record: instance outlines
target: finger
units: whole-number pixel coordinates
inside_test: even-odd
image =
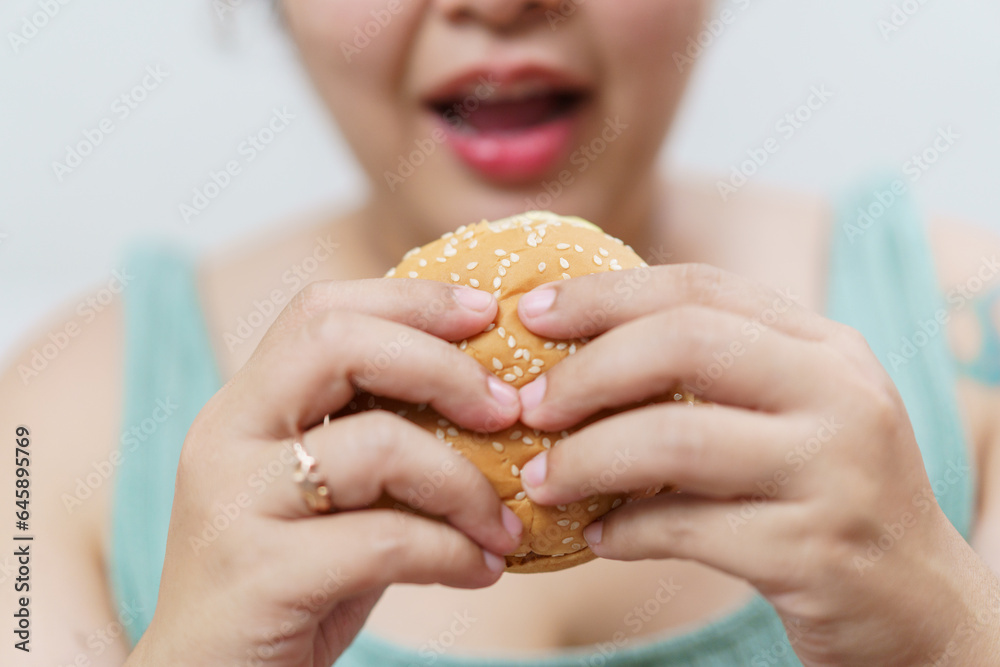
[[[700,305],[742,316],[747,330],[773,328],[793,336],[815,340],[826,339],[834,325],[819,315],[803,308],[790,290],[777,291],[738,275],[704,264],[674,264],[594,274],[538,287],[520,298],[517,312],[525,326],[539,335],[555,339],[570,339],[595,336],[615,327],[652,313],[684,305]]]
[[[481,546],[450,526],[422,517],[386,509],[374,509],[280,523],[281,549],[295,544],[299,566],[286,570],[289,581],[281,583],[300,590],[313,591],[317,582],[330,577],[336,578],[336,599],[343,599],[395,583],[426,584],[438,583],[455,588],[481,588],[495,583],[502,573],[504,562],[502,557],[485,551]]]
[[[450,285],[436,281],[413,279],[369,279],[348,281],[324,281],[312,283],[295,295],[289,304],[279,315],[262,342],[266,346],[274,343],[299,329],[303,324],[330,311],[349,311],[398,322],[450,341],[457,341],[480,332],[495,319],[498,305],[491,293],[464,286]]]
[[[520,389],[523,423],[542,430],[561,430],[602,409],[623,406],[660,396],[680,384],[700,397],[721,403],[768,411],[785,411],[816,402],[816,394],[849,387],[849,383],[838,386],[833,377],[844,362],[833,348],[768,329],[747,338],[741,317],[705,307],[684,306],[644,317],[611,330],[552,367],[544,376]]]
[[[521,469],[521,481],[530,498],[542,505],[568,504],[596,494],[623,493],[668,484],[690,492],[711,497],[729,498],[752,494],[760,490],[760,485],[772,482],[777,471],[782,469],[788,443],[800,440],[798,430],[788,422],[766,414],[718,405],[663,404],[629,411],[600,420],[566,438],[558,445],[538,455]],[[789,476],[785,472],[780,479],[781,490],[786,493]]]
[[[794,586],[796,576],[803,571],[803,559],[809,559],[809,549],[819,546],[805,538],[808,518],[804,507],[791,503],[772,503],[765,501],[720,501],[679,494],[655,497],[626,504],[585,528],[584,535],[594,553],[603,558],[627,561],[674,558],[694,560],[744,579],[759,587]]]
[[[301,441],[305,449],[317,462],[317,469],[329,489],[333,508],[340,511],[366,508],[387,494],[397,501],[397,510],[415,510],[443,518],[483,546],[498,553],[506,553],[520,544],[521,521],[502,502],[483,474],[467,459],[419,427],[391,413],[375,411],[337,419],[303,434]],[[269,460],[280,460],[282,472],[268,488],[262,507],[264,513],[284,518],[313,517],[292,477],[297,461],[287,441],[279,451],[268,449]],[[262,461],[255,467],[267,469],[269,461]]]
[[[282,344],[258,351],[231,383],[229,399],[237,412],[234,422],[243,424],[244,431],[270,440],[290,437],[321,421],[324,415],[338,411],[355,396],[356,387],[374,394],[418,404],[427,403],[456,423],[473,430],[499,430],[512,424],[520,413],[516,391],[456,347],[432,335],[392,321],[345,311],[330,311],[307,322]]]

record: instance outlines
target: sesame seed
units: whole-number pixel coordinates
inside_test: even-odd
[[[468,248],[471,249],[475,248],[478,244],[478,239],[473,239],[469,244]]]
[[[512,335],[508,337],[508,346],[512,349],[516,347],[516,341],[513,335]]]
[[[454,234],[461,234],[465,232],[467,228],[467,225],[462,225],[456,230],[455,230]]]
[[[556,349],[561,351],[567,349],[568,345],[565,343],[559,343],[556,345]]]
[[[540,359],[533,359],[531,363],[534,365],[538,366],[542,366],[545,364],[544,360]]]
[[[416,278],[418,277],[418,273],[415,271],[410,271],[408,275],[410,279],[411,278]]]
[[[618,507],[622,504],[622,500],[620,498],[615,500],[612,504],[611,508],[614,509]]]
[[[449,427],[446,432],[449,436],[454,437],[458,437],[459,433],[457,429],[453,427]]]
[[[471,286],[475,288],[479,288],[480,286],[480,282],[476,279],[470,279],[469,284]]]
[[[511,260],[507,259],[502,259],[500,263],[504,267],[509,268],[511,265]]]
[[[567,511],[567,506],[565,505],[557,505],[557,509],[560,511]]]
[[[587,511],[592,513],[598,510],[599,509],[599,505],[598,503],[594,503],[587,508]]]
[[[501,326],[497,328],[498,335],[502,338],[506,338],[506,332],[504,327]]]
[[[514,372],[518,377],[523,377],[524,374],[523,371],[520,367],[516,366],[512,368]]]
[[[451,273],[450,276],[452,281],[455,282],[459,282],[460,278],[460,276],[459,275],[455,273]]]
[[[409,258],[418,253],[421,249],[420,247],[415,247],[407,251],[407,252],[404,256],[404,260]]]
[[[541,372],[541,368],[537,366],[534,366],[530,367],[528,372],[531,374],[538,374]]]
[[[521,358],[523,354],[523,350],[521,349],[516,350],[516,351],[514,355],[514,359],[517,360]]]
[[[576,350],[577,349],[575,344],[571,344],[569,348],[569,353],[570,355],[575,354]]]
[[[594,263],[599,266],[603,265],[603,261],[599,255],[594,255],[593,258]]]
[[[572,246],[568,243],[560,243],[555,247],[559,250],[565,250],[570,248]]]
[[[499,289],[497,289],[492,293],[494,297],[499,299],[501,296],[501,290]]]
[[[394,267],[387,272],[386,277],[393,277],[396,273],[396,268]]]
[[[475,234],[474,230],[468,230],[463,236],[463,240],[467,240],[471,239],[474,235]]]
[[[438,257],[437,256],[436,261],[440,263],[444,263],[447,261],[445,257]]]
[[[423,258],[422,258],[418,261],[418,265],[421,267],[426,267],[428,264],[427,260]]]
[[[440,426],[445,427],[449,425],[450,423],[447,419],[443,418],[439,419],[438,418],[437,424]]]
[[[560,258],[560,266],[564,269],[568,269],[569,267],[569,262],[564,258]]]
[[[460,343],[459,348],[461,350],[466,350],[468,345],[468,340],[464,340]]]
[[[506,269],[502,266],[498,268],[498,273],[500,277],[502,277],[506,276]]]
[[[544,262],[540,262],[538,266],[538,270],[541,274],[545,271],[546,265]]]
[[[502,370],[503,369],[503,365],[501,361],[497,358],[495,356],[492,360],[492,362],[494,369],[498,370]]]
[[[517,379],[517,376],[511,373],[504,375],[503,380],[508,383],[513,382]]]
[[[515,253],[511,253],[510,255],[511,261],[515,263],[519,261],[519,257],[520,256]]]
[[[523,434],[521,430],[516,430],[511,433],[509,437],[513,440],[516,440],[521,438]]]
[[[493,282],[493,285],[494,289],[499,289],[501,285],[502,282],[500,277],[496,277]]]
[[[407,410],[399,410],[398,412],[397,410],[397,415],[401,417],[407,417],[405,416],[409,413],[408,412]]]
[[[503,257],[507,254],[505,250],[500,249],[496,249],[494,254],[499,257]]]
[[[446,257],[450,257],[456,255],[457,251],[454,246],[449,244],[444,247],[443,254]]]
[[[599,249],[600,256],[601,255],[604,257],[608,257],[609,253],[605,248],[601,247]]]
[[[459,239],[456,237],[454,237],[449,240],[450,245],[457,246]]]
[[[527,239],[526,243],[531,247],[535,248],[538,244],[534,233]]]
[[[567,280],[571,278],[570,274],[566,273],[562,273],[561,276],[562,279]]]
[[[514,496],[515,500],[524,500],[526,496],[526,492],[522,491],[520,492],[519,492]]]
[[[577,530],[580,526],[580,522],[576,521],[574,521],[570,526],[570,530]]]
[[[616,271],[624,270],[623,269],[623,267],[619,265],[615,264],[617,265],[611,265],[611,270]]]
[[[445,232],[441,237],[441,239],[448,239],[454,236],[454,232]]]
[[[547,342],[543,345],[544,349],[550,350],[554,348],[556,344],[554,342],[550,341],[548,342]]]
[[[562,544],[567,544],[573,541],[573,537],[567,537],[562,540]]]
[[[570,521],[568,519],[565,519],[557,521],[557,525],[562,527],[566,527],[569,525]]]
[[[504,446],[499,442],[494,441],[492,444],[493,448],[498,452],[503,452],[504,450]]]
[[[496,326],[496,324],[495,323],[491,323],[485,330],[487,332],[492,331]]]
[[[470,262],[470,263],[466,265],[466,269],[469,270],[473,270],[478,266],[478,262]]]
[[[533,438],[526,436],[522,438],[522,442],[525,444],[530,445],[534,444]]]
[[[582,252],[583,250],[583,248],[579,245],[578,244],[574,246],[574,248],[576,251],[577,252]]]
[[[516,464],[512,464],[511,468],[511,472],[514,477],[518,477],[520,475],[520,471],[517,465]]]
[[[441,429],[437,429],[436,432],[436,437],[439,439],[443,440],[445,434],[443,430]]]

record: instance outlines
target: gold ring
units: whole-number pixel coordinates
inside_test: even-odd
[[[297,459],[297,463],[293,478],[297,484],[309,510],[316,514],[327,514],[333,512],[330,490],[322,476],[317,471],[318,464],[315,458],[307,452],[300,439],[293,442],[293,449]]]

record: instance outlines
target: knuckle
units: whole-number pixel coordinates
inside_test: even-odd
[[[329,283],[311,282],[294,295],[291,302],[292,307],[311,318],[329,308]]]
[[[346,342],[359,339],[363,334],[358,330],[361,326],[361,318],[356,314],[344,311],[328,311],[311,320],[306,328],[306,336],[313,342],[323,346],[343,346]]]
[[[693,428],[686,416],[678,411],[667,408],[658,409],[658,430],[659,436],[656,440],[658,448],[657,459],[666,461],[669,471],[674,477],[674,482],[683,482],[692,474],[704,468],[707,462],[707,449],[702,429]]]
[[[397,452],[400,435],[399,423],[389,413],[382,410],[376,410],[363,413],[352,417],[354,421],[354,432],[349,439],[348,445],[351,454],[360,460],[378,462],[378,468],[384,470],[388,468]]]
[[[723,270],[709,264],[701,263],[680,264],[678,280],[679,286],[688,297],[700,303],[713,303],[721,293],[728,274]]]

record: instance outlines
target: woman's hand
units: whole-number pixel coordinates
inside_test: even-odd
[[[500,578],[504,554],[518,545],[522,524],[502,503],[486,479],[471,463],[423,430],[393,413],[374,411],[317,424],[354,398],[356,387],[378,395],[429,405],[469,429],[508,427],[519,416],[518,394],[449,343],[481,331],[495,318],[497,304],[490,294],[428,281],[376,280],[313,284],[299,294],[274,323],[248,363],[199,413],[182,448],[158,604],[151,624],[128,662],[137,665],[249,665],[329,667],[352,641],[385,588],[394,582],[435,583],[464,588],[486,587]],[[298,438],[316,459],[338,513],[323,516],[310,513],[293,478],[295,463],[291,443]],[[365,509],[385,492],[405,504],[416,499],[422,512],[446,518],[445,523],[391,509]]]
[[[552,338],[601,335],[521,391],[522,421],[535,429],[562,430],[603,408],[624,406],[659,396],[681,383],[715,405],[661,404],[630,410],[584,428],[523,467],[521,478],[531,499],[547,505],[572,503],[592,494],[642,489],[665,482],[675,483],[682,492],[626,504],[584,532],[595,554],[614,559],[682,558],[695,560],[750,581],[774,606],[788,627],[796,627],[793,648],[805,664],[927,664],[949,651],[948,664],[995,664],[1000,613],[997,580],[946,519],[935,501],[900,394],[859,333],[799,307],[792,299],[736,276],[702,265],[673,265],[589,276],[540,287],[520,300],[519,315],[529,329]]]

